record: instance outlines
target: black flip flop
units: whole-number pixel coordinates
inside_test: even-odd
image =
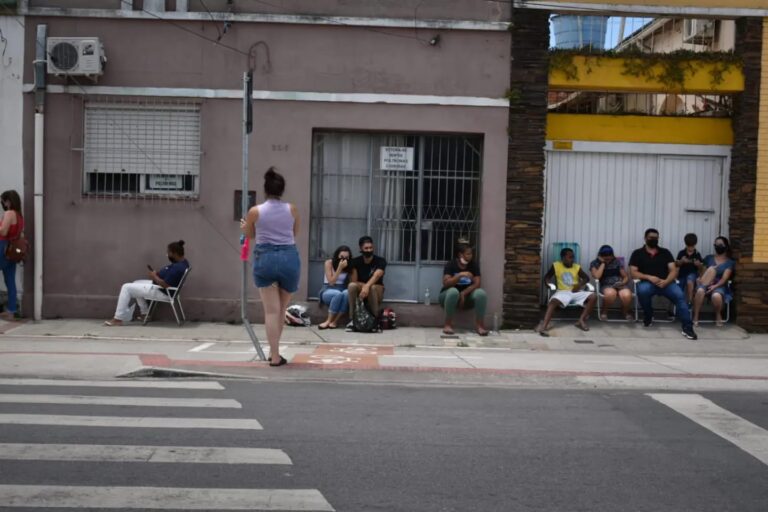
[[[288,363],[288,362],[285,358],[281,356],[280,359],[281,360],[277,363],[273,363],[271,362],[270,361],[269,366],[274,367],[276,367],[284,365]]]

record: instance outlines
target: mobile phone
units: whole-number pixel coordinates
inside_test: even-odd
[[[150,272],[153,272],[154,270],[152,266],[148,264],[147,263],[147,267]]]

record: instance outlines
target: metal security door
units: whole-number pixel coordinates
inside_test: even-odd
[[[721,207],[722,201],[724,157],[661,156],[659,162],[657,189],[657,216],[656,225],[661,232],[662,245],[671,250],[674,256],[684,246],[683,239],[686,233],[696,233],[699,241],[698,247],[703,256],[711,253],[713,240],[722,233]]]
[[[422,301],[428,288],[431,300],[435,301],[441,287],[444,262],[452,258],[453,249],[459,238],[465,238],[474,244],[478,244],[480,172],[482,161],[482,138],[475,136],[405,136],[384,135],[374,137],[373,162],[371,232],[380,252],[389,260],[385,279],[387,299],[407,301]],[[384,147],[400,147],[413,149],[413,167],[399,170],[385,169],[378,165]]]

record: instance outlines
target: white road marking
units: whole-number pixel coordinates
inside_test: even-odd
[[[670,390],[695,392],[710,391],[732,391],[763,392],[768,393],[768,380],[762,379],[731,379],[709,378],[690,378],[666,376],[653,377],[649,376],[577,376],[577,381],[588,386],[606,389]]]
[[[204,463],[227,464],[269,464],[292,465],[291,459],[283,451],[279,449],[202,447],[168,446],[98,445],[76,444],[21,444],[9,443],[0,445],[0,460],[84,461],[99,462],[140,462],[163,463]]]
[[[420,355],[401,355],[396,354],[392,355],[383,355],[379,357],[396,358],[423,359],[480,359],[484,358],[477,356],[466,356],[462,355],[444,356]]]
[[[257,420],[251,419],[183,418],[165,417],[132,417],[98,416],[56,415],[28,414],[0,414],[0,424],[48,425],[65,426],[110,427],[135,428],[168,428],[227,429],[262,430],[262,426]]]
[[[188,351],[191,352],[200,352],[205,350],[210,347],[215,345],[217,343],[209,342],[208,343],[204,343],[193,348]]]
[[[176,389],[217,390],[221,390],[225,389],[220,383],[211,381],[149,381],[127,380],[102,381],[84,380],[33,379],[21,378],[17,379],[9,378],[0,378],[0,385],[46,386],[79,387],[140,388]]]
[[[720,407],[711,401],[697,394],[647,394],[653,399],[667,406],[726,440],[732,443],[742,450],[768,465],[768,431]]]
[[[3,507],[13,507],[127,509],[150,509],[165,510],[170,509],[193,510],[239,510],[324,511],[335,511],[318,490],[312,489],[214,489],[146,487],[99,487],[77,486],[0,485],[0,501]]]
[[[169,407],[232,408],[239,409],[243,407],[238,401],[230,399],[169,398],[161,397],[136,397],[102,396],[61,395],[11,394],[0,394],[0,403],[24,403],[47,404],[88,405],[99,405],[157,407]]]
[[[588,364],[599,364],[622,365],[650,366],[654,365],[654,363],[650,363],[646,361],[624,361],[602,360],[584,360],[581,362]]]

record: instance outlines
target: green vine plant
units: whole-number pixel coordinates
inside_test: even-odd
[[[579,80],[579,72],[573,57],[580,56],[586,59],[586,72],[591,73],[594,66],[599,66],[602,58],[623,58],[623,74],[661,83],[668,90],[683,89],[687,77],[695,75],[699,71],[694,62],[712,63],[709,73],[711,86],[716,87],[724,82],[726,73],[742,65],[742,59],[730,52],[695,52],[688,50],[679,50],[668,53],[646,53],[636,48],[629,48],[618,51],[612,50],[596,52],[592,50],[570,50],[550,49],[549,62],[550,70],[562,72],[569,81]]]

